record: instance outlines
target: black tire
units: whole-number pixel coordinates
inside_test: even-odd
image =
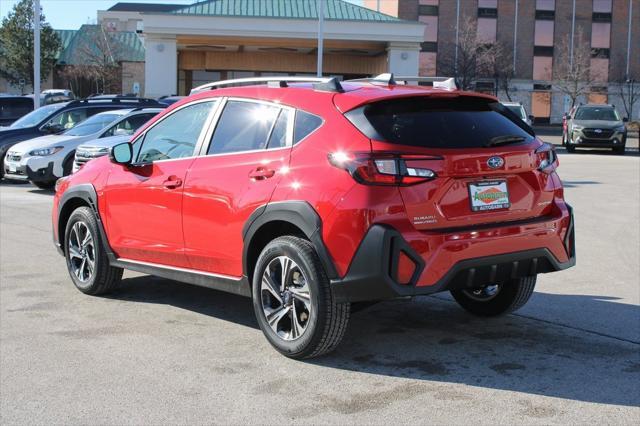
[[[518,279],[514,279],[500,285],[497,293],[491,297],[487,297],[484,301],[482,296],[474,296],[472,290],[452,290],[451,293],[460,306],[472,314],[485,317],[489,317],[503,315],[517,310],[526,304],[534,290],[536,282],[536,275]]]
[[[258,323],[268,341],[274,348],[287,357],[298,359],[317,357],[331,351],[339,344],[345,333],[350,315],[350,303],[336,303],[333,296],[328,278],[316,252],[310,242],[301,238],[289,236],[273,239],[262,251],[257,261],[252,281],[253,306]],[[297,286],[295,279],[301,279],[307,289],[309,310],[305,310],[306,305],[294,294],[289,293],[289,289],[303,289]],[[267,275],[274,277],[274,287],[281,297],[276,298],[273,293],[262,288],[263,276],[268,266],[271,273]],[[269,323],[265,309],[272,309],[271,315],[275,317],[274,313],[287,309],[289,303],[288,313],[275,323],[275,331]],[[304,323],[304,329],[296,338],[294,334],[293,314]],[[277,268],[282,258],[294,261],[291,269],[281,267],[279,274]],[[279,283],[277,279],[283,269],[289,271]],[[285,291],[282,291],[281,281],[285,281]],[[289,323],[289,337],[285,328]],[[279,325],[283,325],[283,330],[278,330]]]
[[[567,144],[566,147],[566,151],[569,153],[574,153],[575,151],[575,146],[571,145],[572,144]]]
[[[36,182],[32,182],[34,185],[40,189],[47,190],[52,190],[55,186],[56,181],[40,181]]]
[[[75,156],[75,150],[70,157],[64,162],[63,167],[63,176],[67,176],[71,174],[73,169],[73,165]]]
[[[117,288],[121,281],[123,269],[110,266],[108,259],[104,251],[95,215],[89,207],[78,207],[71,215],[66,226],[64,238],[65,257],[68,271],[76,288],[85,294],[94,295],[100,295],[108,293]],[[71,246],[78,247],[78,238],[71,235],[77,223],[78,229],[87,228],[91,234],[92,240],[92,248],[84,247],[82,260],[76,256],[72,256]],[[83,281],[76,273],[75,269],[83,260],[89,262],[93,256],[93,269]],[[80,239],[87,235],[80,232]],[[88,269],[83,269],[88,272]]]
[[[613,152],[618,155],[625,155],[625,146],[621,146],[613,148]]]

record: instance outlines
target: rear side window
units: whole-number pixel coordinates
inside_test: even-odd
[[[294,134],[294,144],[296,144],[318,128],[322,124],[323,120],[319,117],[301,110],[297,110],[295,115]]]
[[[533,138],[533,134],[526,130],[527,126],[501,104],[481,98],[466,97],[450,98],[439,98],[418,97],[389,100],[373,103],[344,114],[357,128],[370,138],[398,144],[429,148],[474,148],[514,142],[528,142]]]
[[[255,102],[239,101],[228,101],[217,125],[208,150],[208,155],[265,149],[275,123],[280,113],[280,108]]]

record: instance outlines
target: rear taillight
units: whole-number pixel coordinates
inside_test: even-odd
[[[535,152],[537,157],[537,163],[538,161],[537,169],[545,173],[550,173],[555,170],[558,164],[557,154],[556,154],[554,146],[545,142],[544,144],[537,148]]]
[[[348,171],[353,178],[360,183],[370,185],[388,185],[405,186],[412,185],[428,181],[435,178],[436,174],[433,170],[424,168],[407,167],[406,161],[399,155],[395,155],[383,153],[355,153],[335,152],[328,155],[329,162],[334,166]]]

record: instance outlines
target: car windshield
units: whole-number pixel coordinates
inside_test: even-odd
[[[61,109],[65,105],[59,104],[44,106],[33,111],[14,122],[10,127],[14,129],[23,128],[33,127],[38,125],[44,120],[57,110]]]
[[[86,120],[80,124],[64,133],[65,135],[76,136],[85,136],[93,134],[98,132],[106,127],[118,118],[122,116],[121,114],[98,114]]]
[[[526,118],[524,111],[524,109],[519,105],[505,105],[507,109],[508,109],[523,120]]]
[[[581,108],[577,110],[575,117],[576,120],[585,120],[608,121],[620,121],[620,118],[616,110],[612,108],[602,107],[604,108],[595,108],[592,107],[588,108]]]

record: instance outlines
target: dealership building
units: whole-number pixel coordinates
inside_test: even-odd
[[[315,75],[317,68],[318,11],[315,0],[212,0],[186,5],[119,3],[107,10],[98,12],[98,21],[113,31],[136,31],[144,38],[145,52],[144,95],[152,97],[171,94],[187,95],[191,88],[206,82],[222,79],[272,75]],[[425,32],[425,25],[417,21],[407,21],[341,0],[325,0],[323,74],[354,78],[389,72],[405,75],[417,75],[419,68],[419,55]]]

